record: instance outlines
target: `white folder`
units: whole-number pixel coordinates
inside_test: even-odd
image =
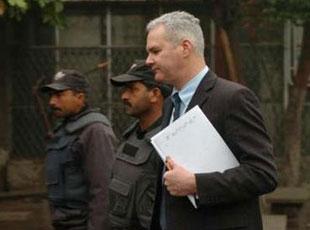
[[[193,173],[199,173],[222,172],[228,169],[239,166],[239,163],[227,145],[208,119],[198,106],[194,107],[164,129],[151,138],[151,142],[164,162],[167,156],[169,156],[178,164]],[[188,197],[196,209],[197,207],[193,195]]]

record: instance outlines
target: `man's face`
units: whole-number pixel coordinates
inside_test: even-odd
[[[85,101],[85,97],[84,93],[76,92],[75,92],[71,90],[66,90],[62,91],[52,91],[50,95],[49,104],[53,111],[53,115],[60,118],[71,116],[77,114],[82,108],[85,104],[84,99]]]
[[[132,82],[127,84],[122,88],[121,97],[122,100],[125,105],[126,113],[137,118],[140,118],[149,113],[151,106],[152,106],[151,99],[154,95],[152,89],[148,89],[143,83],[139,82]]]
[[[163,82],[173,85],[178,80],[177,77],[180,70],[181,64],[182,50],[182,46],[178,45],[177,46],[173,44],[166,38],[165,33],[165,27],[162,25],[160,25],[151,30],[148,34],[147,39],[146,49],[148,53],[148,57],[147,58],[146,63],[151,66],[155,74],[156,81]]]

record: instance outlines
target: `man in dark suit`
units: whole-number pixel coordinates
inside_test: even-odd
[[[177,11],[165,14],[151,21],[147,26],[147,43],[146,47],[148,54],[146,62],[152,67],[157,81],[171,84],[174,88],[171,98],[166,101],[163,118],[163,127],[167,126],[178,117],[196,105],[200,107],[229,147],[241,165],[227,170],[222,173],[217,172],[209,173],[194,174],[171,159],[166,160],[166,170],[163,175],[163,182],[162,191],[158,194],[157,205],[158,226],[154,221],[154,229],[171,230],[191,230],[236,229],[258,230],[262,229],[262,223],[259,205],[259,196],[274,190],[277,184],[277,174],[272,153],[272,147],[259,107],[258,100],[252,91],[241,85],[219,78],[207,66],[204,59],[204,39],[199,20],[189,13]],[[195,195],[198,208],[194,208],[187,198],[186,195]],[[187,154],[191,154],[190,148]]]

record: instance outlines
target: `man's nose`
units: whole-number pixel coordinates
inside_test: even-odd
[[[151,55],[152,54],[148,54],[148,55],[145,62],[146,62],[147,65],[151,66],[153,63],[153,59]]]
[[[56,100],[54,96],[51,96],[49,100],[49,106],[53,107],[56,103]]]
[[[123,90],[123,92],[121,94],[121,98],[123,101],[128,99],[129,95],[128,97],[128,91],[127,90]]]

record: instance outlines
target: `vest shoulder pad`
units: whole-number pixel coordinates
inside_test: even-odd
[[[110,127],[111,125],[111,124],[107,117],[100,113],[96,112],[91,112],[73,122],[68,123],[65,128],[65,129],[68,133],[72,133],[93,123],[98,122],[102,123]]]

